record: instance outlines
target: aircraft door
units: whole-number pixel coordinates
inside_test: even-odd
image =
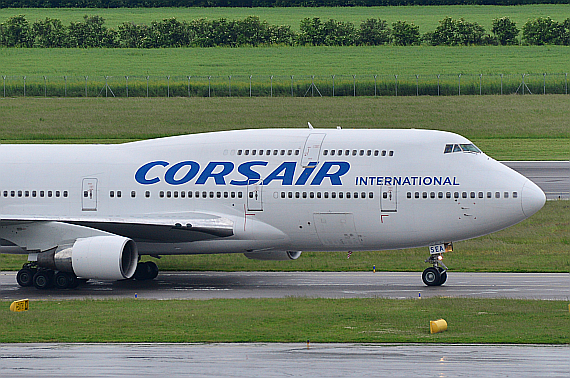
[[[397,185],[387,185],[379,187],[381,188],[381,194],[380,198],[381,206],[381,212],[397,212]]]
[[[326,134],[322,133],[315,133],[309,135],[306,141],[303,152],[302,159],[302,167],[307,167],[310,165],[316,165],[318,162],[321,146],[324,138]]]
[[[87,178],[83,179],[82,186],[82,211],[97,211],[97,178]]]
[[[249,180],[247,188],[247,211],[263,211],[262,192],[262,180]]]

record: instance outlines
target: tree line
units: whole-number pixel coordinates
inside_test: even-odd
[[[544,17],[529,20],[522,26],[522,36],[519,40],[520,31],[515,22],[506,17],[494,19],[490,35],[479,23],[447,17],[441,20],[435,30],[421,35],[418,26],[406,21],[397,21],[389,25],[385,20],[370,18],[356,26],[352,23],[330,19],[325,21],[315,17],[301,20],[298,33],[287,25],[272,25],[253,15],[240,20],[216,19],[198,19],[187,22],[171,18],[140,25],[128,22],[119,25],[116,30],[105,26],[105,20],[99,16],[84,16],[83,21],[73,22],[66,26],[58,19],[47,18],[30,23],[23,15],[16,15],[0,24],[0,47],[30,47],[51,48],[58,47],[81,48],[138,48],[267,46],[275,45],[348,46],[364,46],[391,45],[404,46],[425,44],[450,46],[463,45],[511,45],[520,43],[530,45],[570,45],[570,18],[560,22]]]
[[[503,6],[512,5],[541,4],[569,4],[570,0],[0,0],[0,8],[144,8],[167,7],[318,7],[357,6],[386,6],[427,5],[499,5]]]

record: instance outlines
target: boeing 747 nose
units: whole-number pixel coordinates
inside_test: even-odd
[[[521,198],[522,211],[526,217],[530,217],[541,209],[544,205],[546,201],[546,197],[544,193],[536,184],[529,180],[527,180],[523,186]]]

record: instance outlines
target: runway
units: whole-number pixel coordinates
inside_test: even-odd
[[[301,344],[20,344],[0,346],[0,361],[3,378],[22,377],[121,377],[129,376],[146,377],[164,376],[175,377],[321,377],[479,377],[491,378],[520,377],[567,377],[570,369],[570,346],[471,345],[413,344],[398,345],[318,344],[309,346]]]
[[[570,199],[570,161],[503,161],[502,163],[517,171],[528,178],[540,187],[545,193],[548,200],[565,199]]]
[[[553,300],[568,300],[570,296],[570,273],[467,273],[449,272],[446,284],[440,287],[426,287],[421,280],[421,272],[221,272],[161,272],[154,281],[117,281],[109,282],[93,280],[75,289],[63,290],[37,290],[33,287],[23,288],[16,283],[15,272],[0,272],[0,300],[15,300],[24,298],[54,300],[93,298],[97,299],[120,298],[134,298],[159,300],[170,299],[263,298],[308,297],[339,298],[358,298],[377,297],[401,299],[422,297],[427,298],[436,296],[476,298],[507,298]]]

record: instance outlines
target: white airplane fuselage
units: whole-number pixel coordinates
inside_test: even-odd
[[[41,253],[75,240],[97,236],[117,235],[134,240],[139,254],[266,253],[281,251],[319,251],[395,249],[431,245],[481,236],[518,223],[539,210],[545,203],[544,193],[528,179],[477,150],[468,139],[453,133],[423,130],[266,129],[232,131],[179,136],[114,145],[0,145],[0,178],[1,253]]]

